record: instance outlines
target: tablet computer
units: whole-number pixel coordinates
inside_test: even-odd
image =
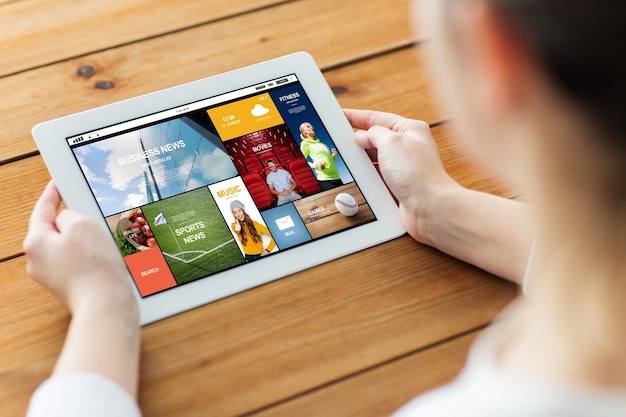
[[[301,52],[245,68],[39,124],[33,128],[33,138],[67,206],[97,220],[110,231],[126,263],[139,302],[142,324],[147,324],[402,235],[404,230],[400,223],[396,205],[365,152],[354,143],[352,129],[311,55]]]

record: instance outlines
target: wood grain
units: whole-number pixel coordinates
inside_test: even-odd
[[[315,239],[325,235],[374,220],[375,217],[356,183],[353,182],[294,202],[294,206],[302,219],[306,228],[312,238]],[[340,193],[347,193],[354,197],[358,208],[356,215],[348,216],[341,214],[335,204],[335,197]]]
[[[146,416],[174,415],[235,415],[248,412],[321,386],[449,337],[486,324],[516,295],[515,287],[419,244],[406,236],[356,256],[347,257],[145,327],[143,333],[141,405]],[[0,263],[2,286],[17,295],[6,298],[0,320],[2,327],[11,329],[3,338],[0,349],[0,384],[7,398],[19,397],[24,405],[29,393],[52,369],[67,323],[67,318],[44,291],[33,287],[23,275],[24,257]],[[14,387],[6,377],[20,373],[23,383]],[[17,323],[28,323],[24,328]]]
[[[406,47],[347,66],[335,71],[328,71],[324,73],[326,79],[333,89],[343,108],[370,109],[400,114],[406,117],[423,120],[431,124],[447,120],[453,117],[437,100],[427,73],[425,62],[427,58],[424,45],[420,44],[415,47]]]
[[[328,385],[287,402],[272,406],[250,415],[256,417],[307,416],[362,417],[382,417],[390,415],[418,395],[452,381],[461,369],[471,343],[479,332],[473,332],[460,337],[397,359]]]
[[[123,0],[91,1],[59,0],[31,0],[4,4],[0,10],[0,76],[18,72],[63,60],[184,29],[284,2],[279,0],[214,0],[209,4],[202,0],[187,0],[180,2],[165,2],[157,0],[135,0],[131,2]]]
[[[0,164],[37,151],[29,131],[39,122],[173,86],[301,50],[309,50],[322,68],[332,67],[413,42],[407,13],[409,0],[371,0],[365,8],[359,0],[318,0],[292,2],[251,14],[246,14],[135,43],[61,62],[0,79],[0,89],[3,93],[0,110],[4,117],[3,134],[0,138]],[[298,16],[308,16],[310,28],[327,27],[333,30],[303,30]],[[378,16],[376,27],[371,27],[372,11],[382,8],[389,11]],[[89,78],[78,75],[79,68],[92,66],[96,70]],[[111,87],[106,89],[97,88],[97,84]]]

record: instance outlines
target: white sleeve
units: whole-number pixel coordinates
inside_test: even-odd
[[[129,393],[116,383],[100,375],[87,373],[78,373],[57,376],[53,376],[40,385],[31,398],[27,417],[81,417],[85,416],[96,417],[140,417],[141,413],[136,401]]]

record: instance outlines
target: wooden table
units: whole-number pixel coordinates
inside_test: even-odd
[[[182,83],[299,50],[311,51],[343,106],[395,112],[430,122],[449,172],[465,186],[510,197],[516,197],[480,167],[472,164],[448,132],[445,112],[435,108],[419,54],[422,40],[411,30],[408,0],[293,0],[78,1],[72,0],[0,0],[0,78],[2,129],[0,140],[0,193],[3,211],[0,226],[0,415],[23,416],[31,393],[50,373],[61,348],[69,320],[67,312],[52,297],[28,278],[21,245],[32,205],[50,177],[29,133],[33,125],[45,120]],[[141,406],[145,416],[214,416],[237,415],[272,416],[386,416],[413,396],[449,381],[463,364],[470,341],[518,292],[512,285],[404,237],[142,328]]]

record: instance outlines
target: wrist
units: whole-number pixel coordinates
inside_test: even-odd
[[[139,309],[135,299],[120,300],[106,299],[103,298],[95,299],[86,298],[77,304],[77,307],[72,310],[72,320],[78,319],[81,321],[89,321],[95,324],[99,323],[112,321],[116,322],[124,328],[131,329],[139,326]]]
[[[141,335],[139,323],[139,312],[136,300],[131,291],[123,291],[118,294],[107,289],[100,294],[91,292],[73,304],[71,321],[63,350],[55,367],[54,374],[85,372],[98,374],[117,383],[135,397],[137,393]]]
[[[131,326],[136,326],[139,322],[139,310],[137,302],[129,283],[122,281],[128,279],[125,277],[121,277],[117,282],[109,280],[104,282],[103,285],[96,285],[92,288],[82,288],[79,292],[72,294],[70,308],[73,317],[91,317],[96,318],[106,315],[111,317],[115,317]],[[98,277],[92,277],[92,282],[97,282]]]
[[[440,247],[445,239],[450,236],[449,229],[451,222],[455,218],[454,210],[458,205],[458,201],[463,200],[463,196],[468,190],[454,181],[434,187],[429,193],[428,197],[415,202],[412,208],[412,215],[415,220],[414,234],[410,233],[415,239],[422,243],[435,247]]]

